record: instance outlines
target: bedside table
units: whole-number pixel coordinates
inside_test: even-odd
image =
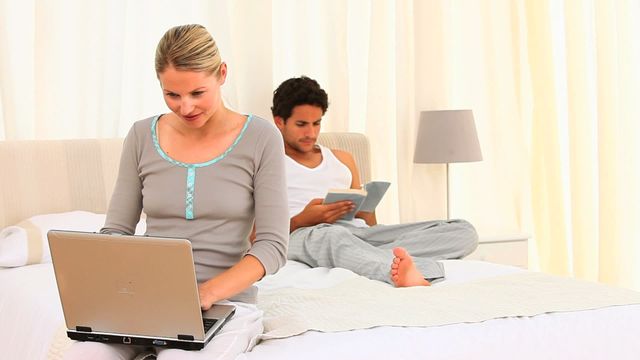
[[[508,265],[526,268],[528,267],[528,235],[519,235],[484,237],[479,238],[478,248],[471,254],[464,259],[478,260]]]

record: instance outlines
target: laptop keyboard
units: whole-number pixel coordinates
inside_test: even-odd
[[[203,318],[204,332],[206,333],[217,321],[217,319],[215,319]]]

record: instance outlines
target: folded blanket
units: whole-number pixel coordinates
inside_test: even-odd
[[[533,316],[545,313],[586,310],[618,305],[640,303],[640,293],[595,283],[531,272],[525,272],[462,283],[430,287],[394,288],[382,283],[359,277],[347,280],[333,287],[320,289],[301,289],[289,288],[260,292],[257,306],[264,311],[264,340],[294,336],[310,330],[332,332],[371,328],[379,326],[412,326],[423,327],[462,323],[480,322],[492,319],[510,317]]]

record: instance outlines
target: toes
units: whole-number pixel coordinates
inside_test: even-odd
[[[397,247],[393,249],[393,253],[396,257],[403,258],[407,256],[408,254],[406,250],[404,248],[400,247]]]
[[[401,256],[403,251],[402,250],[404,249],[397,247],[393,249],[393,253],[396,257]]]

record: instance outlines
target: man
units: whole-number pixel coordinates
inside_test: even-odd
[[[477,235],[472,225],[463,220],[435,221],[393,225],[377,225],[374,213],[359,212],[353,221],[338,220],[354,208],[350,200],[323,205],[323,199],[329,188],[360,188],[359,172],[352,156],[348,152],[326,148],[316,144],[323,116],[328,108],[328,96],[315,80],[303,76],[286,80],[274,92],[272,112],[275,123],[283,136],[286,156],[287,185],[290,217],[290,237],[288,258],[316,267],[342,267],[369,278],[387,282],[397,287],[416,286],[428,286],[432,280],[444,278],[443,267],[434,260],[465,257],[477,247]]]

